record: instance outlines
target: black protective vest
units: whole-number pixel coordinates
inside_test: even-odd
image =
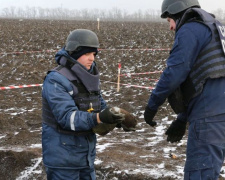
[[[57,67],[49,71],[48,73],[55,71],[63,75],[64,76],[72,83],[73,87],[73,93],[72,97],[73,97],[76,105],[80,111],[86,111],[91,108],[94,108],[93,112],[100,112],[101,106],[99,82],[99,73],[97,67],[95,66],[93,70],[93,74],[91,74],[78,63],[71,63],[64,57],[63,56],[60,60],[60,65]],[[61,128],[60,127],[56,121],[46,99],[42,98],[42,107],[43,105],[42,112],[43,110],[42,115],[43,122],[55,128],[60,132],[68,134],[81,135],[92,132],[93,131],[83,132],[66,131]]]
[[[177,32],[181,26],[186,23],[195,21],[203,24],[210,28],[212,34],[212,38],[210,43],[202,50],[198,56],[192,69],[188,77],[185,82],[181,84],[180,88],[173,93],[168,99],[172,107],[176,113],[184,112],[183,111],[185,108],[180,107],[183,102],[186,106],[191,99],[199,95],[202,91],[204,87],[205,82],[209,79],[225,77],[225,27],[211,15],[205,11],[199,8],[191,8],[186,11],[177,25]],[[177,102],[173,102],[177,98]],[[184,98],[182,100],[178,98]]]

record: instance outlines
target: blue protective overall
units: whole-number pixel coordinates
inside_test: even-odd
[[[155,89],[153,91],[148,102],[149,109],[157,110],[159,106],[163,104],[170,94],[174,92],[178,87],[182,87],[188,79],[190,81],[195,93],[189,95],[187,106],[187,118],[189,122],[188,142],[187,144],[186,161],[184,171],[184,180],[206,180],[210,179],[214,180],[218,179],[224,159],[225,151],[225,55],[222,46],[223,38],[225,39],[224,27],[220,28],[222,32],[218,33],[219,29],[215,25],[222,25],[205,11],[199,8],[192,8],[185,12],[185,13],[179,22],[177,22],[177,30],[175,35],[175,39],[173,47],[167,60],[167,66],[160,78]],[[190,93],[190,86],[186,84],[187,89]]]
[[[88,71],[79,63],[72,64],[69,69],[66,67],[68,58],[71,58],[63,48],[62,50],[57,53],[56,58],[57,63],[63,67],[61,68],[52,70],[47,75],[43,84],[42,97],[43,101],[42,118],[43,116],[42,133],[42,138],[43,160],[46,170],[48,180],[96,180],[95,173],[94,164],[96,153],[96,135],[90,130],[98,124],[94,113],[98,112],[106,107],[106,104],[101,95],[99,87],[99,75],[95,63],[93,63],[90,71]],[[93,105],[93,108],[96,110],[93,114],[86,111],[90,108],[90,101]]]

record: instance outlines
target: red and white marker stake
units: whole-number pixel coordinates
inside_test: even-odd
[[[100,22],[100,19],[98,17],[97,20],[98,26],[97,24],[98,31],[100,28],[100,24],[99,26]]]
[[[121,67],[121,63],[119,63],[118,66],[118,75],[117,88],[117,92],[119,92],[120,88],[120,75]]]

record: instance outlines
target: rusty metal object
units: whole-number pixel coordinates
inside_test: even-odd
[[[135,116],[131,114],[127,111],[121,108],[116,107],[112,107],[111,110],[113,113],[117,114],[119,113],[124,114],[125,118],[125,120],[121,122],[121,127],[122,127],[124,131],[128,132],[129,131],[135,131],[135,129],[137,124],[137,120]],[[105,135],[114,129],[117,125],[118,124],[110,124],[102,123],[100,124],[99,124],[92,129],[94,133],[96,133],[100,135]]]

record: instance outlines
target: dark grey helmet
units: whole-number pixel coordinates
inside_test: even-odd
[[[77,29],[73,31],[72,31],[67,38],[66,43],[65,50],[71,52],[75,51],[79,47],[81,46],[90,47],[98,48],[99,46],[99,41],[97,35],[92,31],[85,29]]]
[[[200,8],[200,4],[199,4],[198,0],[164,0],[161,7],[161,18],[167,18],[169,13],[173,15],[178,13],[184,11],[184,10],[194,6]]]

